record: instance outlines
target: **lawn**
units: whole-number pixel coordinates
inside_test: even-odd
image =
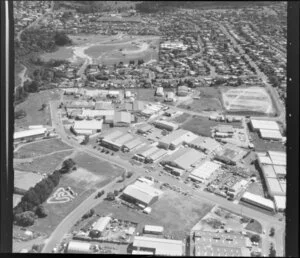
[[[73,55],[73,51],[71,47],[59,47],[59,49],[57,51],[49,53],[45,53],[41,55],[41,58],[46,62],[52,59],[59,60],[65,60],[71,58]]]
[[[162,102],[163,101],[163,97],[159,97],[155,96],[155,89],[149,88],[150,89],[141,88],[137,88],[139,89],[135,89],[135,91],[137,94],[137,100],[153,102],[157,100],[158,101]]]
[[[182,123],[182,128],[190,131],[196,134],[208,137],[211,137],[211,128],[214,126],[218,125],[220,123],[210,120],[206,117],[197,116],[193,116],[193,119],[188,119],[190,120],[183,124]]]
[[[222,111],[223,109],[222,104],[220,100],[221,96],[220,89],[215,87],[201,87],[200,89],[199,87],[200,95],[200,99],[198,100],[193,100],[185,102],[184,102],[178,106],[180,108],[189,109],[196,112],[209,111]],[[198,93],[194,94],[198,96]]]
[[[71,150],[72,151],[68,150],[65,151],[53,154],[35,158],[32,162],[25,162],[23,163],[19,162],[15,162],[14,164],[14,168],[23,171],[28,171],[33,172],[44,173],[48,174],[53,172],[54,170],[58,168],[58,167],[66,157],[72,154],[74,152]]]
[[[30,93],[27,99],[23,102],[19,104],[15,107],[15,110],[23,109],[26,113],[26,117],[19,119],[15,119],[15,129],[22,129],[26,128],[30,125],[52,125],[51,118],[50,109],[48,104],[50,100],[59,100],[59,95],[58,90],[44,90],[46,91],[41,91],[37,93]],[[46,108],[42,111],[40,111],[42,104],[47,104]]]
[[[71,149],[71,147],[60,140],[58,139],[48,139],[50,140],[45,140],[37,142],[30,143],[25,145],[19,149],[15,154],[14,152],[14,158],[28,158],[35,157],[51,153],[57,151]]]
[[[41,175],[34,173],[30,172],[26,172],[14,170],[14,186],[20,188],[20,189],[29,190],[30,187],[34,187],[36,183],[37,183],[43,178]]]
[[[250,185],[247,189],[247,191],[253,194],[254,194],[264,197],[264,192],[263,187],[261,182],[255,182],[251,184]]]
[[[172,119],[172,121],[173,121],[180,124],[185,122],[189,119],[191,118],[191,114],[190,116],[188,113],[184,113],[180,115],[175,117],[175,118]]]
[[[247,230],[249,230],[257,233],[260,234],[262,233],[262,226],[258,221],[254,220],[251,222],[249,222],[245,228]]]

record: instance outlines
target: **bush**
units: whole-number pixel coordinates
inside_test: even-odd
[[[270,230],[269,236],[273,237],[275,234],[275,229],[272,227]]]
[[[39,88],[40,84],[38,81],[34,80],[31,82],[25,83],[24,86],[25,91],[32,93],[37,92]]]
[[[111,201],[115,200],[115,196],[113,192],[109,192],[108,194],[107,192],[107,196],[106,199]]]
[[[38,206],[37,207],[37,208],[35,212],[35,213],[39,218],[43,218],[47,216],[47,214],[45,210],[44,206],[40,205]]]
[[[255,234],[256,235],[252,235],[250,239],[253,243],[254,242],[259,243],[261,239],[261,237],[260,236]]]
[[[71,39],[63,32],[56,32],[55,37],[54,35],[55,44],[59,46],[61,46],[68,45],[72,43]]]
[[[82,217],[82,219],[86,219],[93,216],[95,212],[94,209],[89,210],[86,214],[85,213]]]
[[[127,174],[127,178],[130,178],[133,174],[132,170],[131,172],[130,170]]]
[[[25,227],[33,225],[35,220],[35,214],[31,211],[27,211],[20,213],[15,216],[15,220],[17,224],[17,225]]]
[[[114,195],[117,196],[118,196],[119,192],[118,190],[114,190]]]
[[[70,158],[65,160],[64,161],[62,165],[62,168],[60,169],[60,173],[65,174],[63,173],[68,173],[75,165],[76,163]]]

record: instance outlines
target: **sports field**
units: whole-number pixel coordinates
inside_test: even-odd
[[[109,36],[103,35],[82,35],[70,36],[73,42],[72,46],[58,48],[60,49],[55,52],[50,54],[43,54],[41,57],[46,60],[52,59],[67,59],[72,62],[84,59],[90,62],[99,63],[109,65],[119,64],[119,62],[123,62],[125,64],[132,60],[136,62],[140,59],[142,59],[146,62],[153,60],[158,60],[158,55],[159,37],[155,36],[130,36],[121,34]]]
[[[265,88],[261,87],[244,87],[242,88],[234,88],[227,90],[223,88],[222,94],[223,104],[225,109],[230,112],[246,112],[248,111],[258,113],[268,114],[272,115],[275,112],[271,98]]]

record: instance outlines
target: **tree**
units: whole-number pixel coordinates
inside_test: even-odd
[[[70,158],[65,160],[64,161],[62,165],[62,168],[60,169],[60,173],[65,174],[63,173],[68,173],[75,165],[76,163]]]
[[[39,218],[43,218],[47,216],[46,210],[45,210],[44,206],[40,205],[38,205],[36,210],[35,213]]]
[[[274,247],[272,243],[270,249],[269,257],[276,257],[276,249],[275,251]]]
[[[117,196],[118,196],[119,192],[118,190],[114,190],[114,195]]]
[[[109,192],[108,194],[107,192],[107,196],[106,199],[111,201],[115,200],[115,196],[113,192]]]
[[[269,236],[273,237],[275,234],[275,229],[272,227],[270,230]]]
[[[26,83],[25,82],[24,87],[25,91],[32,93],[37,92],[39,88],[40,84],[38,81],[34,80],[32,82]]]
[[[250,239],[253,243],[254,242],[259,243],[261,238],[260,237],[259,235],[255,234],[256,235],[252,235]]]
[[[43,102],[41,109],[39,109],[39,111],[43,111],[45,109],[47,105],[44,103]]]
[[[33,225],[35,220],[35,214],[31,211],[26,211],[19,214],[16,214],[15,219],[15,220],[17,224],[17,225],[26,227],[29,226]]]
[[[72,43],[71,39],[63,32],[56,32],[55,37],[54,35],[55,44],[59,46],[61,46],[68,45]]]
[[[133,174],[132,170],[131,172],[130,170],[127,174],[127,178],[130,178]]]

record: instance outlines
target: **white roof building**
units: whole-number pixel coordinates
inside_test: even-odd
[[[87,253],[91,253],[91,244],[87,242],[73,241],[68,242],[67,253],[80,253],[82,254]]]
[[[102,128],[103,120],[83,120],[79,121],[75,121],[74,123],[74,127],[75,131],[80,130],[97,130],[102,130]]]
[[[16,140],[29,137],[40,136],[44,134],[45,134],[45,133],[47,129],[45,128],[37,128],[39,129],[23,130],[25,131],[14,132],[14,140]]]
[[[99,230],[97,231],[102,232],[104,231],[111,220],[111,217],[105,216],[107,217],[102,217],[98,219],[96,223],[94,224],[93,229],[94,230]]]
[[[208,180],[213,173],[220,168],[220,164],[215,163],[210,161],[207,161],[192,171],[189,177],[198,181],[202,181],[201,182]]]
[[[206,155],[200,152],[193,149],[183,149],[185,150],[180,153],[182,153],[181,155],[176,157],[175,159],[171,161],[173,163],[180,168],[184,169],[185,170],[190,170],[195,164],[201,160],[206,157]],[[179,151],[181,151],[180,149]]]
[[[160,234],[164,231],[164,227],[160,226],[149,225],[145,225],[144,229],[144,233],[155,233]]]
[[[113,116],[115,115],[115,111],[113,109],[109,110],[110,109],[106,110],[102,110],[98,109],[99,110],[84,109],[82,112],[81,116],[86,117],[95,117],[99,116],[97,117],[108,116]]]
[[[282,140],[283,137],[282,136],[281,132],[278,130],[261,129],[259,129],[260,136],[264,139],[277,140]]]
[[[279,211],[284,211],[286,208],[286,196],[279,196],[275,195],[274,197],[274,201],[276,206],[276,209]]]
[[[267,130],[280,130],[278,123],[274,121],[262,120],[251,119],[251,125],[254,130],[264,129]]]
[[[258,195],[250,193],[251,192],[245,192],[242,197],[243,200],[247,202],[249,202],[255,205],[260,206],[260,207],[269,209],[273,211],[275,209],[274,204],[270,199],[267,199]]]
[[[166,148],[169,148],[170,145],[176,147],[185,142],[188,143],[192,141],[198,137],[198,136],[191,132],[183,129],[179,129],[174,131],[168,135],[162,138],[159,143],[159,146]]]
[[[179,240],[174,240],[158,238],[153,238],[141,236],[135,236],[133,243],[133,247],[138,248],[143,248],[153,250],[155,255],[174,256],[182,256],[183,254],[183,242]]]

